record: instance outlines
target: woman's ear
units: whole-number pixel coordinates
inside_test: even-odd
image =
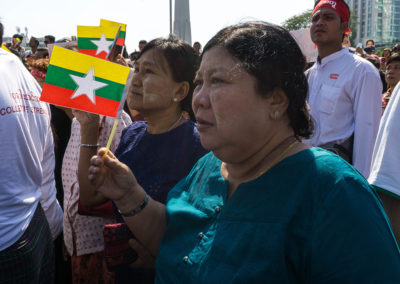
[[[175,102],[179,102],[183,100],[188,94],[190,87],[189,83],[185,81],[177,84],[177,86],[176,90],[174,94],[173,101]]]
[[[270,115],[271,119],[276,120],[284,114],[288,108],[289,102],[288,96],[286,94],[281,88],[277,87],[268,95],[268,100],[270,104],[271,111]]]
[[[282,112],[286,111],[287,108],[289,104],[289,100],[287,95],[281,88],[277,87],[271,92],[270,97],[271,100],[270,101],[272,107],[279,111],[283,111]]]

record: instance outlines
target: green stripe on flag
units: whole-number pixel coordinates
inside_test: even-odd
[[[126,34],[126,31],[120,31],[119,36],[119,38],[125,38]]]
[[[56,86],[71,90],[76,90],[78,86],[75,82],[70,75],[74,75],[83,77],[87,74],[77,72],[53,65],[49,65],[46,76],[45,83]],[[101,82],[108,84],[109,85],[95,91],[95,95],[104,98],[120,102],[125,85],[119,84],[115,82],[104,79],[103,78],[95,77],[95,80]],[[96,68],[94,71],[96,72]]]
[[[101,38],[79,38],[78,36],[77,43],[78,49],[97,49],[97,45],[96,45],[90,40],[98,40]],[[110,43],[110,47],[108,48],[111,48],[111,46],[114,40],[114,38],[110,39],[111,38],[107,38],[107,42],[108,40]]]

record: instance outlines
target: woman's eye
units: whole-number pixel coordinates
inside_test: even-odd
[[[215,77],[211,79],[211,83],[214,84],[222,83],[225,82],[221,79],[219,78],[215,78]]]
[[[153,74],[154,73],[151,69],[147,68],[145,70],[146,75],[147,74]]]
[[[194,83],[195,88],[203,84],[203,81],[201,80],[195,80]]]

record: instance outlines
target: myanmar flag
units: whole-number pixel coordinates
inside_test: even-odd
[[[119,28],[121,25],[120,33],[119,31],[118,37],[116,43],[117,45],[122,46],[125,44],[126,32],[126,24],[116,22],[103,19],[100,19],[100,26],[106,27],[110,27]]]
[[[43,88],[40,100],[53,104],[108,116],[119,118],[121,112],[125,101],[129,86],[131,75],[130,68],[114,63],[90,56],[56,46],[54,46]]]
[[[109,27],[102,26],[98,27],[92,26],[77,26],[77,47],[79,52],[82,53],[100,58],[105,59],[109,53],[113,43],[118,31],[118,27]]]

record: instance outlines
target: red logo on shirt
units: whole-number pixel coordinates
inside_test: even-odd
[[[340,74],[330,74],[330,79],[338,79],[339,75]]]

